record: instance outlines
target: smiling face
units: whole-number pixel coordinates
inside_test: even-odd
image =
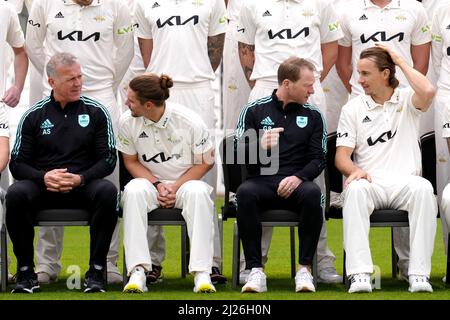
[[[145,105],[140,103],[140,102],[137,98],[136,94],[132,89],[128,88],[127,95],[127,99],[125,103],[129,108],[133,117],[138,117],[143,116],[147,113],[146,112],[147,109]]]
[[[314,90],[313,86],[315,81],[315,79],[313,71],[305,67],[300,69],[300,76],[298,80],[294,82],[290,80],[284,80],[289,82],[287,89],[288,100],[293,101],[300,104],[304,104],[309,100],[310,95],[314,94]]]
[[[81,68],[79,63],[74,63],[70,65],[60,65],[56,67],[56,75],[48,77],[48,82],[53,90],[53,94],[56,101],[60,102],[63,107],[65,104],[79,100],[81,95],[82,85],[82,77]]]
[[[377,94],[382,88],[386,87],[388,82],[389,76],[389,70],[385,69],[381,71],[378,68],[376,64],[372,59],[368,58],[362,58],[357,63],[357,69],[359,76],[358,82],[362,87],[365,93],[372,96]]]

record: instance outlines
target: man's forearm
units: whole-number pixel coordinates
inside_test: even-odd
[[[186,182],[192,180],[200,180],[213,166],[213,164],[198,164],[194,165],[183,174],[180,178],[176,180],[175,184],[178,188]]]
[[[20,50],[16,49],[14,49],[15,54],[14,67],[14,74],[15,78],[14,85],[18,88],[20,92],[23,90],[25,79],[27,74],[28,66],[28,57],[25,51],[25,49],[21,48]]]
[[[139,161],[129,160],[124,160],[124,163],[127,170],[131,175],[134,178],[142,178],[146,179],[152,183],[152,184],[158,180],[151,172],[149,169],[142,165]]]
[[[252,74],[255,62],[255,47],[256,46],[247,44],[240,42],[238,42],[239,59],[245,76],[250,87],[253,88],[255,84],[255,81],[251,80],[250,79],[251,74]]]
[[[208,42],[207,40],[208,53],[209,59],[213,70],[215,72],[220,64],[222,58],[224,45],[225,33],[210,37],[208,37]]]

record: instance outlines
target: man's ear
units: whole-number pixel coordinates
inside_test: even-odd
[[[390,76],[390,70],[388,69],[384,69],[382,73],[383,73],[383,78],[386,80],[388,80]]]
[[[288,79],[284,79],[282,83],[282,86],[286,88],[287,89],[289,85],[290,81]]]
[[[51,88],[54,89],[55,84],[55,80],[53,78],[49,77],[48,80],[48,82]]]

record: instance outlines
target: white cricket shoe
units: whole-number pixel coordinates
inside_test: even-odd
[[[128,293],[140,293],[147,292],[148,290],[146,286],[146,277],[144,268],[140,266],[136,266],[131,272],[131,275],[129,280],[126,286],[124,287],[123,292]]]
[[[409,278],[409,283],[410,285],[408,290],[411,292],[433,292],[432,286],[431,285],[427,277],[423,275],[410,275]]]
[[[212,284],[210,276],[208,272],[202,271],[204,272],[195,272],[194,283],[195,285],[193,291],[196,293],[212,293],[216,292],[216,290],[213,284]]]
[[[351,276],[350,279],[351,284],[348,292],[351,293],[359,293],[368,292],[368,293],[372,292],[372,287],[369,273],[359,273]]]
[[[252,268],[247,280],[246,284],[243,286],[241,292],[243,293],[247,292],[254,293],[258,293],[267,292],[266,276],[262,268]]]

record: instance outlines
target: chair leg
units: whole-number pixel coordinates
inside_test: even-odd
[[[294,278],[296,273],[296,268],[295,249],[295,227],[290,227],[290,242],[291,260],[291,277]]]
[[[392,278],[395,279],[396,279],[399,272],[398,265],[398,259],[399,259],[395,250],[394,241],[394,236],[393,227],[391,227],[391,251],[392,269]]]
[[[240,241],[238,231],[237,221],[236,220],[234,224],[233,241],[233,247],[232,268],[232,289],[237,289],[239,282],[239,272],[240,248]]]
[[[347,291],[349,290],[350,285],[347,274],[346,269],[346,253],[344,249],[343,251],[343,279],[344,285]]]
[[[186,241],[187,235],[187,227],[186,225],[182,225],[181,228],[181,277],[184,278],[186,277],[186,271],[188,267],[187,264],[187,242],[189,242],[190,241]]]
[[[123,280],[123,287],[125,287],[128,281],[127,269],[125,253],[125,248],[123,248],[123,274],[122,272]]]
[[[446,285],[449,285],[450,283],[450,250],[449,252],[450,246],[450,232],[448,235],[447,253],[447,258],[446,275]]]
[[[220,266],[220,270],[223,274],[223,219],[222,214],[219,214],[218,219],[219,236],[220,246],[220,255],[221,259]]]
[[[312,267],[313,283],[315,288],[317,289],[318,282],[317,280],[318,274],[317,257],[317,250],[314,254],[313,258]]]
[[[7,250],[7,236],[6,225],[2,223],[1,230],[0,240],[1,244],[0,246],[1,254],[1,292],[6,292],[8,279],[8,271]]]

